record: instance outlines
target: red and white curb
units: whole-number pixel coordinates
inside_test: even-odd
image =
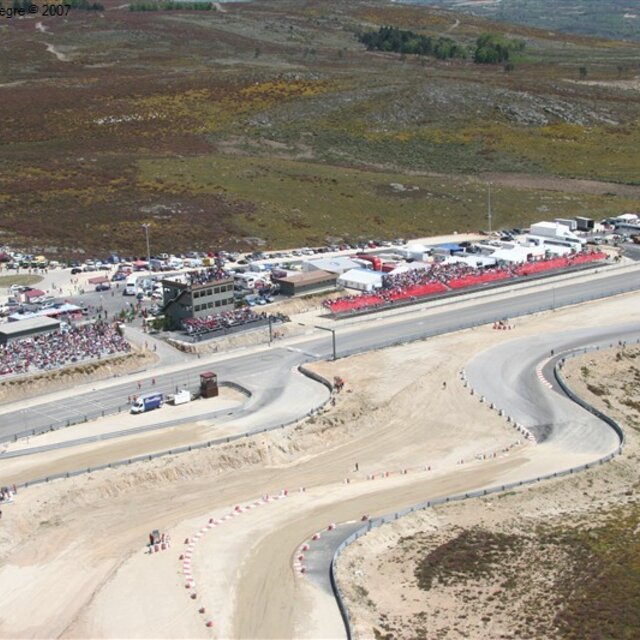
[[[192,560],[196,546],[206,533],[243,514],[251,511],[263,505],[283,499],[288,496],[288,490],[284,489],[278,494],[273,496],[266,494],[261,498],[243,506],[238,505],[231,511],[217,518],[210,517],[206,523],[191,536],[185,539],[185,549],[179,558],[182,562],[182,571],[184,578],[184,585],[188,592],[191,600],[198,601],[198,595],[196,590],[196,582],[193,575]],[[209,628],[214,626],[214,621],[208,618],[205,621],[205,626]],[[198,611],[200,614],[204,615],[208,612],[204,606],[199,606]],[[304,488],[299,491],[304,492]]]
[[[324,531],[318,531],[311,536],[311,538],[301,545],[297,550],[293,563],[293,567],[296,574],[303,575],[307,573],[307,568],[304,562],[307,553],[316,542],[321,539]],[[327,526],[326,531],[329,532],[336,529],[336,524],[332,522]],[[369,519],[369,515],[363,515],[360,520],[364,522]],[[349,521],[342,524],[350,524],[356,521]]]
[[[543,385],[550,389],[554,386],[546,379],[543,373],[543,368],[546,362],[544,362],[539,364],[536,368],[536,375],[537,377]]]

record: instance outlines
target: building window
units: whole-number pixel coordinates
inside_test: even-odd
[[[213,307],[213,303],[212,302],[208,302],[207,304],[207,308],[210,309],[214,308]]]
[[[209,296],[213,295],[212,294],[212,289],[207,289],[206,291],[206,295]]]
[[[194,300],[195,298],[199,298],[200,296],[200,292],[198,291],[194,292],[193,291],[193,296]]]
[[[214,294],[219,294],[221,289],[220,287],[215,287],[214,290]]]
[[[217,307],[221,306],[221,302],[220,300],[216,300],[215,303],[215,307]]]

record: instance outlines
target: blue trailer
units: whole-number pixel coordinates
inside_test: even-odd
[[[137,414],[138,413],[143,413],[161,407],[164,403],[164,398],[162,393],[152,393],[140,396],[131,404],[131,413]]]

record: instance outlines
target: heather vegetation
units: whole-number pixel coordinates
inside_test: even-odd
[[[495,183],[497,223],[514,226],[552,216],[589,215],[599,218],[640,208],[640,187],[636,165],[640,134],[637,79],[638,45],[557,35],[523,26],[508,26],[446,11],[366,0],[313,2],[256,2],[225,5],[225,11],[156,10],[130,11],[115,0],[104,0],[105,12],[71,11],[64,21],[44,20],[45,34],[29,22],[3,32],[0,138],[0,229],[6,241],[61,255],[99,251],[144,252],[140,222],[151,223],[154,251],[250,247],[256,238],[270,246],[299,245],[368,236],[388,237],[481,229],[485,224],[486,182]],[[402,44],[389,50],[369,49],[354,34],[379,33],[386,26]],[[475,64],[473,58],[479,37],[486,47],[510,58],[498,64]],[[433,55],[438,42],[451,41],[471,52],[467,58]],[[426,49],[428,41],[433,51],[427,55],[407,55],[407,46]],[[19,66],[10,62],[28,46],[30,59]]]

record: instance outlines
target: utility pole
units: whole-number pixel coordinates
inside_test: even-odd
[[[492,219],[491,196],[491,184],[489,181],[488,186],[488,206],[487,210],[488,224],[488,229],[490,235],[492,232]]]
[[[333,329],[316,325],[313,326],[318,329],[328,331],[332,333],[332,349],[333,355],[332,359],[334,362],[337,358],[336,351],[336,331]]]
[[[149,228],[150,224],[148,223],[143,223],[142,226],[145,230],[146,245],[147,253],[147,259],[148,263],[147,268],[149,268],[150,258],[150,249],[149,232]]]

